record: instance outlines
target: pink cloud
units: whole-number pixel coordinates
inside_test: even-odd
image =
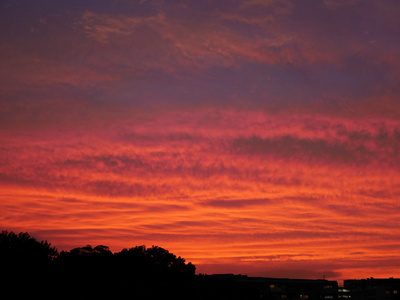
[[[0,180],[0,223],[7,229],[30,231],[64,249],[90,244],[106,244],[115,250],[140,244],[160,245],[198,265],[199,272],[233,272],[275,276],[321,277],[362,276],[395,275],[390,262],[398,260],[398,219],[400,131],[397,79],[399,71],[397,47],[390,39],[397,31],[397,11],[386,3],[329,1],[299,6],[293,1],[251,1],[223,8],[223,4],[205,10],[200,2],[174,4],[141,14],[115,13],[85,9],[61,25],[50,18],[36,23],[29,39],[20,34],[0,49],[3,58],[1,115]]]

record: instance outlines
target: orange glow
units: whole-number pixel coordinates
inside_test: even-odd
[[[189,1],[102,1],[98,3],[37,1],[5,1],[0,7],[0,230],[25,231],[40,239],[46,239],[62,251],[89,244],[109,246],[112,251],[143,244],[163,247],[196,265],[198,273],[238,273],[256,276],[340,279],[373,277],[399,277],[400,155],[400,46],[398,42],[400,6],[394,1],[313,1],[305,3],[283,0]]]
[[[334,277],[357,277],[375,274],[390,275],[379,269],[393,271],[393,260],[398,256],[398,220],[400,184],[396,162],[389,155],[397,142],[388,131],[384,145],[380,144],[379,129],[366,123],[325,117],[311,126],[309,117],[292,116],[289,120],[255,112],[238,113],[220,111],[220,119],[204,121],[209,111],[203,113],[181,114],[181,119],[155,118],[144,127],[116,123],[110,128],[81,137],[71,132],[69,139],[58,140],[55,133],[48,132],[42,137],[32,137],[32,143],[23,142],[18,136],[3,137],[9,141],[2,149],[3,165],[3,177],[1,193],[2,223],[6,229],[28,230],[62,249],[67,249],[87,243],[108,245],[115,251],[138,244],[159,245],[179,254],[198,266],[198,272],[220,272],[241,270],[250,274],[266,275],[271,274],[284,275],[292,269],[305,270],[310,266],[315,272],[307,276],[318,276],[325,272]],[[366,137],[353,143],[347,136],[358,132]],[[318,129],[323,119],[326,130]],[[162,128],[154,133],[153,127]],[[284,152],[291,148],[295,153]],[[355,157],[350,162],[347,156]]]

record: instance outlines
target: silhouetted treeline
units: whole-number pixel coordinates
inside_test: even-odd
[[[142,298],[151,299],[159,299],[171,297],[175,299],[248,299],[249,293],[239,286],[217,280],[205,275],[195,275],[195,266],[181,258],[160,247],[136,246],[113,254],[107,246],[100,245],[93,247],[89,245],[60,252],[47,241],[38,241],[26,233],[18,233],[2,231],[0,235],[0,253],[1,281],[2,293],[9,294],[14,298],[32,296],[49,299],[71,298],[78,299],[118,299],[123,298],[138,299]]]

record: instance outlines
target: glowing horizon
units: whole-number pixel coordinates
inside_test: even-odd
[[[296,1],[234,1],[218,4],[194,1],[167,4],[162,1],[101,1],[96,5],[61,1],[56,5],[39,0],[37,6],[6,1],[1,6],[2,16],[0,58],[4,67],[0,74],[0,222],[1,230],[24,231],[41,240],[47,240],[61,251],[88,244],[109,246],[113,252],[138,245],[160,246],[196,265],[198,273],[231,273],[273,277],[345,279],[376,277],[400,277],[400,229],[400,109],[398,79],[400,74],[398,34],[400,6],[392,1],[314,1],[300,6]]]

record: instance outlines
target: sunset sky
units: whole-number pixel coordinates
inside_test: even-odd
[[[400,2],[396,0],[230,0],[223,1],[167,0],[1,0],[0,10],[0,230],[28,232],[39,240],[47,240],[60,251],[86,245],[107,245],[114,252],[137,245],[160,246],[196,265],[196,273],[231,273],[258,276],[343,280],[372,277],[400,277]]]

